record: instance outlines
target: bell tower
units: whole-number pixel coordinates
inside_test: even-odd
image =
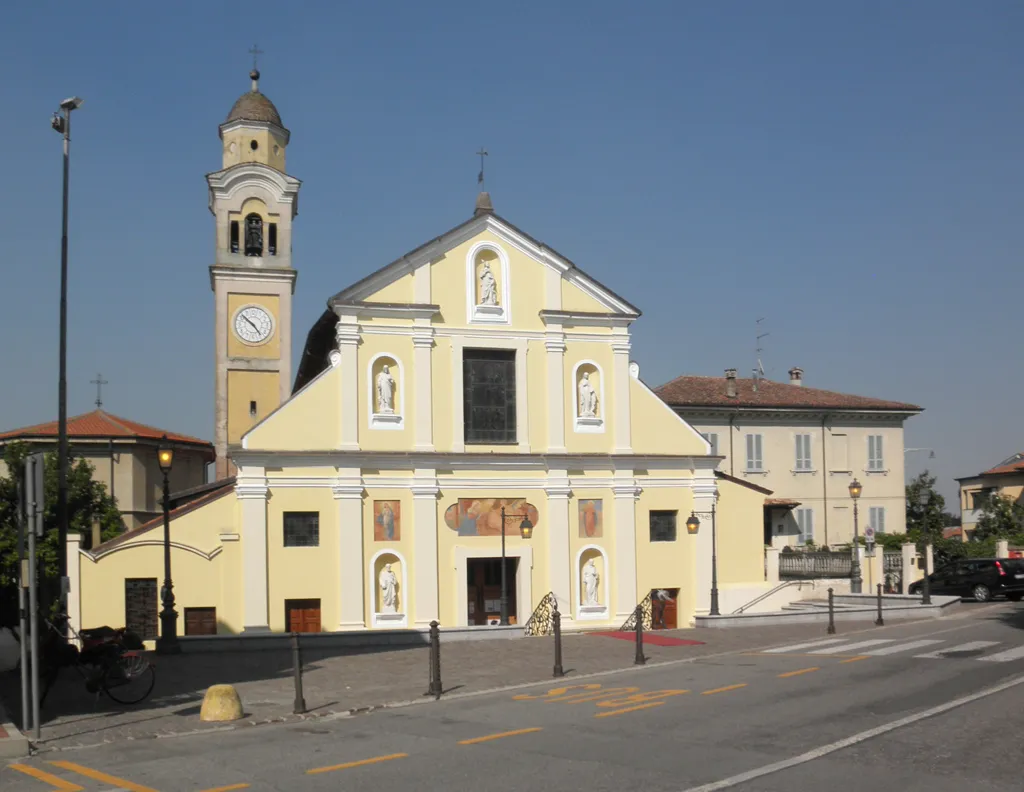
[[[285,172],[285,156],[290,137],[274,104],[259,89],[260,72],[255,69],[250,73],[251,89],[237,99],[219,130],[223,148],[222,170],[207,175],[210,209],[215,218],[215,253],[210,275],[215,304],[215,426],[216,474],[218,479],[234,474],[234,466],[229,462],[228,451],[256,423],[278,407],[291,393],[292,298],[297,274],[292,265],[292,225],[297,212],[300,181]]]

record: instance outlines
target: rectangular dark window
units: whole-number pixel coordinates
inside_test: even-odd
[[[650,511],[650,542],[667,542],[676,541],[677,535],[677,511]]]
[[[489,444],[513,444],[517,442],[515,350],[495,350],[465,349],[463,359],[464,439],[466,443]]]
[[[285,512],[283,516],[284,536],[284,547],[317,547],[319,543],[319,512]]]
[[[125,627],[144,640],[155,640],[158,636],[158,609],[157,582],[156,578],[132,579],[125,579]]]
[[[251,399],[249,408],[250,416],[255,418],[257,414],[257,402]]]
[[[231,221],[230,226],[230,252],[235,253],[239,252],[239,221]]]
[[[268,244],[268,251],[269,255],[276,255],[277,251],[277,223],[269,223]]]
[[[211,607],[184,608],[184,615],[185,635],[217,635],[217,628],[216,607]]]

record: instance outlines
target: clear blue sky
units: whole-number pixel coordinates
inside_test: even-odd
[[[260,42],[264,88],[292,132],[288,170],[304,182],[296,228],[296,354],[329,295],[469,216],[476,191],[477,148],[489,148],[488,181],[497,212],[562,252],[645,311],[635,328],[634,354],[645,380],[656,385],[680,373],[749,372],[754,362],[754,321],[765,316],[765,366],[773,379],[799,364],[811,386],[919,403],[928,410],[907,425],[907,445],[933,447],[945,495],[955,492],[952,476],[971,474],[1024,448],[1020,418],[1022,329],[1024,4],[1017,2],[774,2],[262,3],[16,3],[5,9],[0,35],[3,265],[0,426],[13,427],[56,417],[61,142],[48,120],[60,100],[75,93],[86,100],[73,123],[69,377],[70,412],[91,410],[97,370],[106,376],[105,409],[163,427],[211,438],[213,415],[212,295],[208,275],[214,237],[203,175],[220,167],[217,126],[248,84],[249,46]],[[927,455],[910,455],[908,471],[920,471]]]

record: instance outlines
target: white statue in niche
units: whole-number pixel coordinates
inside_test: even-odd
[[[589,606],[596,606],[599,604],[598,599],[598,587],[600,580],[600,576],[597,570],[594,559],[590,559],[584,566],[583,571],[584,605]]]
[[[395,381],[390,373],[388,365],[384,365],[381,371],[377,376],[376,381],[377,405],[377,413],[382,414],[392,414],[394,411],[394,403]]]
[[[383,613],[397,613],[397,577],[393,571],[390,563],[388,563],[381,572],[379,579],[379,584],[382,592],[381,599]]]
[[[579,413],[580,417],[591,418],[597,417],[597,394],[595,389],[590,382],[588,372],[584,372],[579,385]]]
[[[480,276],[480,305],[498,305],[497,286],[495,277],[491,271],[489,262],[485,261],[483,265],[483,270]]]

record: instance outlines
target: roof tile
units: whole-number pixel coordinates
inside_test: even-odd
[[[130,438],[159,440],[166,434],[169,441],[205,446],[212,446],[208,441],[182,434],[171,432],[112,415],[102,410],[96,410],[89,413],[68,418],[68,437],[73,438]],[[0,441],[14,439],[48,437],[56,437],[58,433],[58,421],[44,423],[0,433]]]

